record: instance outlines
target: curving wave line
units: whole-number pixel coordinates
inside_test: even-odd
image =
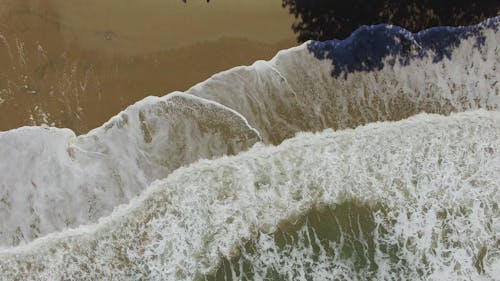
[[[346,41],[312,42],[281,52],[269,62],[260,61],[249,67],[240,67],[218,74],[183,93],[176,93],[160,98],[150,97],[132,106],[89,134],[77,137],[70,130],[50,128],[23,128],[0,133],[0,173],[5,176],[0,179],[0,246],[11,246],[21,244],[55,231],[95,221],[100,217],[108,215],[115,206],[129,201],[155,180],[164,178],[176,169],[200,159],[238,153],[249,148],[260,140],[266,143],[277,144],[301,131],[320,131],[326,128],[339,129],[351,128],[377,121],[400,120],[420,112],[446,114],[480,108],[497,111],[500,105],[499,38],[498,29],[500,18],[496,17],[474,27],[464,28],[439,28],[413,35],[401,29],[388,26],[363,27]],[[376,55],[368,52],[370,44],[386,44],[388,39],[390,51]],[[62,265],[48,266],[50,258],[68,262],[67,255],[77,255],[61,251],[65,254],[57,258],[49,254],[42,267],[55,268]],[[440,32],[446,34],[444,42],[425,45],[422,37],[438,40]],[[9,272],[10,263],[5,262],[1,272]],[[154,262],[169,263],[171,258],[163,258]],[[215,264],[210,258],[205,267],[210,268]],[[130,259],[129,254],[124,252],[122,259]],[[101,276],[114,276],[113,270]],[[443,55],[435,54],[440,47]],[[199,220],[213,217],[207,214]],[[32,263],[18,262],[25,266]]]

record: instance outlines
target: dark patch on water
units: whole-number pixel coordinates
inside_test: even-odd
[[[305,246],[304,251],[310,259],[305,258],[302,262],[305,270],[304,275],[309,281],[315,268],[311,261],[317,262],[324,251],[330,256],[339,255],[339,259],[345,261],[343,266],[350,265],[353,271],[361,274],[374,275],[378,268],[375,258],[376,244],[374,233],[382,231],[376,225],[373,214],[378,208],[373,208],[369,206],[350,201],[334,206],[315,208],[311,210],[302,217],[280,223],[277,230],[272,234],[273,240],[277,248],[270,248],[265,251],[276,251],[283,255],[288,255]],[[240,245],[240,255],[231,259],[224,259],[216,272],[212,275],[203,276],[199,280],[212,281],[255,280],[257,276],[271,281],[293,280],[292,275],[284,275],[281,265],[273,263],[267,264],[268,268],[262,269],[255,266],[252,256],[256,254],[260,247],[257,242],[259,238]]]
[[[433,62],[437,63],[445,59],[451,59],[452,52],[464,39],[476,38],[476,48],[481,48],[485,43],[485,36],[483,32],[486,28],[498,31],[500,24],[500,16],[486,20],[478,25],[455,27],[436,27],[413,33],[401,27],[383,24],[371,26],[363,26],[354,31],[346,40],[312,41],[307,45],[308,50],[318,59],[323,60],[328,59],[332,61],[333,68],[331,73],[332,77],[346,76],[350,73],[364,71],[380,70],[388,64],[392,66],[397,63],[407,65],[416,58],[432,57]]]

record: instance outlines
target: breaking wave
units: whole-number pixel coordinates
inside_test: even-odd
[[[375,279],[492,280],[500,275],[500,84],[499,17],[471,27],[437,28],[413,34],[398,27],[383,25],[361,28],[344,41],[310,42],[279,53],[273,60],[222,72],[184,92],[144,99],[84,136],[77,136],[69,129],[26,127],[0,133],[0,276],[0,280],[357,280]]]

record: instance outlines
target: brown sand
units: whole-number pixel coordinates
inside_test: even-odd
[[[0,131],[22,126],[46,124],[74,129],[77,133],[83,133],[101,124],[127,106],[149,95],[162,95],[175,90],[184,90],[220,71],[239,65],[247,65],[259,59],[269,59],[279,50],[296,44],[290,26],[294,19],[281,6],[281,1],[227,0],[210,1],[192,0],[185,4],[180,0],[4,0],[0,0]]]

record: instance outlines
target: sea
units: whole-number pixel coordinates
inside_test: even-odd
[[[414,33],[393,25],[362,26],[344,40],[312,41],[278,52],[274,58],[220,72],[184,91],[149,97],[131,105],[99,127],[81,135],[68,128],[33,126],[0,131],[0,280],[358,280],[500,280],[500,16],[472,26],[433,28]]]

